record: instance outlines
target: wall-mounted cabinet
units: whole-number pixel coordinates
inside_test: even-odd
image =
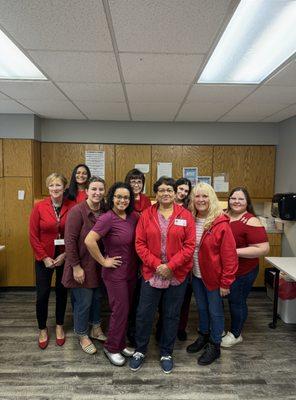
[[[4,171],[3,175],[6,177],[23,177],[32,176],[32,140],[7,139],[3,139],[3,161]]]
[[[3,177],[3,141],[4,140],[0,139],[0,177]]]

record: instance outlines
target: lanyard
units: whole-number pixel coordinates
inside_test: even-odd
[[[52,201],[52,205],[54,212],[57,223],[58,229],[58,238],[62,237],[61,236],[60,225],[61,217],[60,219],[60,214],[62,206],[62,205],[58,208],[60,208],[60,212],[58,214],[56,207],[55,207],[53,202]]]

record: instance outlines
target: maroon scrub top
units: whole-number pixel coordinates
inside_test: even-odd
[[[125,219],[120,218],[116,213],[110,210],[99,217],[95,225],[92,230],[101,236],[104,246],[106,256],[112,257],[121,256],[122,264],[116,268],[102,268],[102,276],[104,280],[109,280],[114,281],[135,279],[137,274],[137,259],[135,249],[135,230],[138,218],[137,213],[133,212],[125,217],[127,218]]]

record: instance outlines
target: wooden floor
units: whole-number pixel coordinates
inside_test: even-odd
[[[149,400],[168,399],[182,400],[197,399],[205,400],[280,399],[296,399],[296,325],[286,325],[280,321],[275,331],[268,328],[272,313],[272,305],[263,292],[252,293],[249,304],[249,318],[243,333],[244,342],[229,350],[223,350],[221,359],[208,367],[197,366],[195,355],[188,355],[185,350],[186,346],[196,338],[196,326],[197,320],[194,303],[192,305],[189,327],[189,338],[187,342],[176,342],[174,356],[175,368],[172,374],[166,376],[160,369],[158,359],[158,350],[153,336],[150,343],[149,354],[143,368],[137,372],[131,372],[126,365],[120,368],[111,366],[102,353],[102,346],[97,343],[98,353],[90,357],[81,351],[78,343],[72,332],[70,306],[67,313],[67,340],[64,348],[56,347],[54,337],[53,302],[51,305],[49,322],[51,338],[48,348],[42,352],[37,346],[37,334],[35,316],[34,292],[22,291],[1,291],[0,296],[0,399],[134,399],[145,399]]]

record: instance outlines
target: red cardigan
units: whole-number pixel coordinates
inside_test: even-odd
[[[31,245],[34,253],[35,259],[39,261],[47,257],[54,258],[55,251],[54,240],[58,238],[59,234],[64,237],[65,222],[67,217],[68,212],[76,203],[65,198],[63,201],[60,217],[60,225],[57,221],[50,197],[48,197],[35,205],[31,213],[29,228],[29,236]],[[60,246],[61,253],[64,251],[64,246]]]
[[[236,249],[236,244],[229,223],[229,217],[222,215],[215,219],[211,227],[203,233],[198,254],[199,265],[203,282],[208,290],[215,290],[219,288],[224,288],[228,289],[235,279],[235,274],[238,267],[238,259]]]
[[[178,205],[174,204],[174,208],[168,228],[166,248],[168,261],[167,265],[173,272],[174,277],[179,281],[183,282],[189,272],[192,268],[193,262],[193,256],[195,245],[195,224],[194,219],[191,213],[183,207]],[[149,280],[154,274],[158,266],[162,264],[161,257],[161,233],[157,213],[158,205],[154,204],[143,212],[139,220],[136,230],[136,250],[143,263],[142,268],[142,273],[145,280]]]

